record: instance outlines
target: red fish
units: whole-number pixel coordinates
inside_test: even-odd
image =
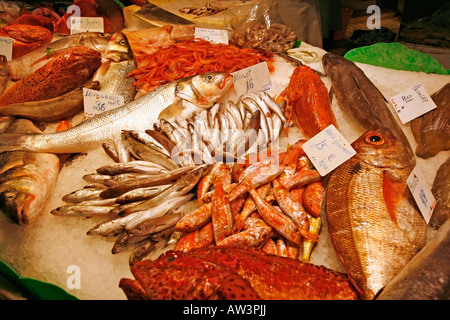
[[[0,97],[0,106],[23,102],[50,99],[61,95],[81,86],[90,79],[101,63],[101,55],[98,51],[84,47],[74,47],[58,55],[52,60],[30,75],[17,82],[7,89]]]
[[[14,39],[13,46],[12,58],[14,59],[20,57],[33,50],[46,45],[50,43],[52,39],[52,32],[46,28],[40,26],[23,24],[12,24],[4,27],[0,29],[0,36]]]
[[[295,259],[267,254],[260,250],[252,249],[242,249],[234,247],[211,247],[196,249],[188,252],[174,251],[167,252],[154,261],[148,260],[137,262],[130,268],[136,280],[122,278],[119,285],[124,291],[128,299],[217,299],[232,300],[269,299],[282,300],[286,299],[301,300],[326,299],[359,299],[357,294],[346,275],[324,267],[301,262]]]

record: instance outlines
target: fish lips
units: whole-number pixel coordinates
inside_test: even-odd
[[[37,196],[29,192],[24,192],[21,188],[22,186],[14,187],[16,186],[10,186],[5,189],[3,187],[0,191],[0,211],[5,217],[9,222],[19,225],[26,225],[33,221],[37,217],[37,213],[40,212],[40,208],[33,208],[33,204]]]

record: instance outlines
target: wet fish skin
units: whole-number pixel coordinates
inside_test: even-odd
[[[48,134],[33,134],[23,135],[3,134],[0,140],[0,152],[18,150],[38,152],[65,153],[75,153],[84,152],[99,145],[108,139],[120,139],[121,130],[130,130],[143,131],[151,127],[162,113],[170,119],[178,115],[186,116],[194,111],[186,107],[180,107],[180,101],[188,101],[191,108],[208,106],[226,92],[232,84],[233,76],[227,73],[208,73],[172,82],[160,87],[128,104],[92,117],[72,128],[61,132]]]
[[[383,290],[377,298],[379,300],[448,300],[450,292],[450,274],[447,269],[450,263],[450,220],[447,220],[433,237],[426,245],[391,281]]]
[[[37,153],[15,152],[5,152],[0,155],[0,212],[12,223],[20,225],[26,225],[34,222],[39,216],[56,182],[60,167],[59,158],[53,154]],[[21,119],[17,119],[10,124],[6,130],[8,132],[40,132],[29,120]]]
[[[439,168],[434,179],[432,188],[432,192],[437,202],[436,206],[434,209],[429,223],[433,228],[438,229],[447,221],[450,216],[450,156]]]
[[[387,104],[387,100],[378,89],[357,65],[341,56],[331,53],[326,53],[322,59],[322,63],[327,75],[331,79],[333,93],[341,109],[352,118],[354,119],[363,132],[370,130],[375,130],[381,128],[387,128],[394,134],[396,138],[402,142],[402,153],[406,153],[411,164],[414,165],[415,161],[414,153],[402,129],[392,114]]]
[[[332,172],[327,185],[325,202],[326,215],[330,237],[336,253],[363,299],[373,299],[376,295],[408,262],[426,243],[426,223],[417,209],[405,181],[413,169],[407,155],[399,153],[402,148],[401,143],[386,129],[367,131],[351,145],[358,153]]]

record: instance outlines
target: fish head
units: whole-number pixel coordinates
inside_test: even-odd
[[[80,45],[84,45],[92,48],[100,52],[104,52],[107,48],[111,38],[114,35],[109,33],[93,32],[87,32],[80,35]]]
[[[26,225],[34,221],[40,213],[42,208],[36,205],[39,195],[36,191],[35,182],[26,178],[20,179],[13,179],[0,185],[0,211],[6,218],[9,222],[19,225]]]
[[[233,82],[233,77],[231,74],[222,72],[212,72],[198,75],[182,80],[178,83],[175,91],[177,96],[197,106],[205,105],[209,107],[213,103],[219,100],[225,92],[227,92]]]
[[[395,137],[387,128],[379,128],[381,129],[367,131],[351,144],[357,153],[358,158],[368,164],[381,168],[389,168],[400,169],[408,167],[411,165],[409,158],[404,146]]]
[[[131,48],[127,39],[123,32],[117,32],[111,37],[106,50],[102,55],[102,57],[110,60],[114,62],[129,61],[133,59],[133,54]]]

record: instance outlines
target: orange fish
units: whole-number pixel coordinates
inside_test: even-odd
[[[4,92],[0,97],[0,106],[23,102],[50,99],[61,95],[80,87],[90,79],[101,64],[101,55],[98,51],[84,47],[74,47],[58,55],[52,60],[37,70],[32,74],[15,83]]]
[[[0,28],[0,36],[14,39],[13,46],[12,59],[18,58],[38,48],[46,45],[50,43],[52,39],[52,32],[46,28],[39,26],[35,26],[24,24],[13,24]]]

